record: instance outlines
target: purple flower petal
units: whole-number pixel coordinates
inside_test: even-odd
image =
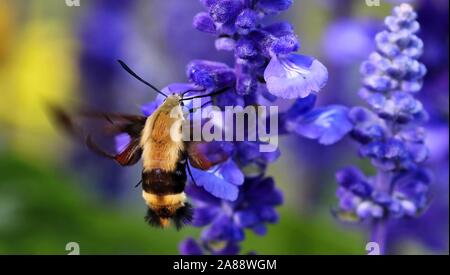
[[[287,99],[303,98],[314,92],[319,92],[325,85],[328,79],[328,72],[325,66],[317,60],[311,57],[302,55],[293,54],[286,56],[281,56],[272,58],[264,73],[264,76],[269,92],[279,97]]]
[[[264,29],[263,30],[268,32],[273,35],[277,37],[280,37],[291,34],[294,34],[294,29],[292,25],[288,22],[277,22],[264,27]]]
[[[257,179],[253,181],[249,181],[245,183],[244,188],[246,188],[245,196],[247,201],[251,202],[252,205],[264,205],[273,206],[281,204],[283,202],[283,198],[282,194],[279,190],[275,188],[275,183],[273,178],[265,178],[263,179]]]
[[[207,89],[221,88],[226,86],[230,86],[235,83],[236,77],[233,69],[223,63],[203,60],[194,60],[189,63],[187,67],[187,75],[192,82]]]
[[[244,176],[237,166],[230,160],[218,167],[214,167],[208,171],[203,171],[195,168],[191,168],[193,176],[197,185],[203,187],[207,191],[216,197],[222,199],[231,201],[235,201],[238,196],[239,190],[237,186],[242,184],[244,180]]]
[[[123,152],[131,141],[131,139],[129,135],[125,133],[121,133],[123,134],[116,135],[115,138],[115,144],[116,152],[119,153]]]
[[[210,4],[209,12],[212,18],[218,23],[226,23],[230,22],[236,18],[242,10],[243,9],[243,5],[241,1],[239,0],[222,0],[220,1],[215,1],[211,6]]]
[[[230,159],[229,160],[222,164],[221,163],[219,170],[214,174],[219,174],[228,182],[238,186],[243,184],[244,182],[244,175],[235,162]]]
[[[195,209],[193,221],[193,225],[198,227],[205,226],[211,223],[215,217],[219,214],[219,208],[208,206],[204,207],[196,207]]]
[[[215,207],[220,207],[221,203],[220,199],[212,195],[208,192],[204,190],[204,188],[197,186],[193,184],[188,184],[185,189],[186,194],[192,199],[196,201],[196,204],[207,205]]]
[[[256,11],[249,9],[244,9],[239,15],[236,20],[235,24],[237,28],[241,34],[246,34],[250,31],[257,25],[258,21],[258,15]]]
[[[232,241],[228,241],[225,246],[224,248],[218,250],[214,250],[214,254],[217,255],[235,255],[239,253],[240,249],[240,247],[237,242]]]
[[[216,33],[216,29],[215,24],[213,20],[208,13],[204,12],[202,12],[197,14],[194,18],[193,23],[194,27],[198,30],[207,33],[212,33],[212,34]]]
[[[201,236],[203,240],[207,241],[211,240],[234,241],[242,241],[244,238],[244,230],[233,223],[231,218],[225,215],[221,215],[214,220],[213,224],[205,230],[203,231]]]
[[[288,130],[296,132],[298,134],[311,139],[318,139],[320,144],[329,145],[335,143],[340,140],[354,128],[348,117],[348,108],[343,106],[334,105],[326,107],[314,109],[303,117],[296,121],[288,122],[286,126]]]
[[[282,11],[287,9],[292,5],[293,1],[294,0],[261,0],[259,1],[258,2],[258,6],[263,10],[268,13],[273,13]]]
[[[260,223],[256,225],[252,227],[251,226],[251,230],[256,234],[262,236],[266,234],[267,234],[267,226],[265,224],[261,223]]]
[[[287,117],[290,119],[294,119],[298,117],[303,115],[312,110],[316,102],[317,96],[313,94],[310,94],[309,96],[302,98],[297,99],[290,109],[286,112]]]
[[[250,227],[254,225],[260,221],[259,218],[254,211],[247,210],[243,210],[236,213],[234,218],[235,218],[237,224],[242,227]]]
[[[186,239],[179,244],[179,250],[181,255],[203,255],[203,252],[200,246],[199,245],[193,238],[190,237]]]
[[[336,179],[339,184],[345,189],[362,198],[367,198],[371,196],[373,189],[369,182],[365,176],[358,168],[354,167],[347,167],[349,168],[342,169],[336,173]]]

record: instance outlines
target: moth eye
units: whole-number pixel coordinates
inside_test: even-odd
[[[180,106],[184,107],[182,106],[184,106],[184,102],[180,102]]]

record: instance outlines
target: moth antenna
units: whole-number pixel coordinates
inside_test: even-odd
[[[190,97],[181,99],[182,101],[186,100],[190,100],[198,98],[208,97],[217,95],[221,94],[225,92],[230,88],[228,87],[226,87],[222,89],[205,95],[201,95],[195,96]]]
[[[153,85],[150,83],[146,81],[139,76],[124,63],[123,61],[119,60],[118,61],[124,70],[128,72],[131,75],[141,82],[153,89],[156,92],[164,96],[165,97],[169,97]]]
[[[194,89],[190,89],[186,91],[185,91],[182,93],[181,94],[182,99],[184,96],[185,95],[190,92],[197,92],[204,91],[204,89],[200,89],[198,90]]]

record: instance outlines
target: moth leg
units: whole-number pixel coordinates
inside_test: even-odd
[[[194,184],[197,185],[197,184],[192,174],[191,167],[190,169],[189,161],[187,161],[186,164],[187,169],[190,176]]]
[[[135,188],[139,187],[143,182],[143,179],[141,179],[135,186]]]

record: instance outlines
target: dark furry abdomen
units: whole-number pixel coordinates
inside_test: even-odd
[[[184,190],[187,179],[186,170],[185,171],[186,160],[180,160],[177,164],[175,171],[170,172],[166,172],[161,169],[153,169],[149,171],[144,171],[142,175],[143,185],[142,185],[145,192],[152,194],[163,196],[166,195],[170,195],[182,193]]]
[[[176,228],[180,229],[183,225],[188,224],[192,221],[192,208],[189,203],[185,202],[185,196],[184,191],[187,180],[186,170],[186,160],[183,158],[177,162],[175,170],[168,172],[158,168],[144,171],[142,175],[143,182],[142,186],[144,191],[147,204],[149,207],[145,219],[151,226],[165,227],[168,225],[168,221],[172,220]]]

